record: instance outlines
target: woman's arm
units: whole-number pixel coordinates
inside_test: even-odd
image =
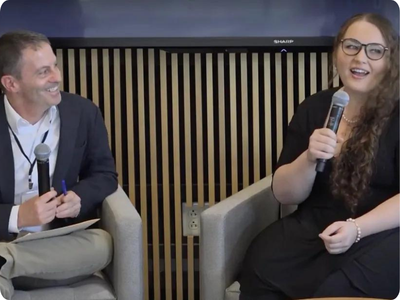
[[[307,159],[307,149],[294,161],[292,163],[281,166],[275,173],[273,178],[272,187],[275,197],[281,204],[298,204],[304,201],[308,197],[311,192],[316,175],[315,166],[316,168],[316,162],[312,162]]]
[[[355,220],[361,230],[361,239],[373,234],[394,228],[399,227],[400,207],[400,197],[398,193],[384,202],[369,212],[360,217]],[[327,227],[319,236],[323,241],[328,252],[332,254],[338,254],[346,252],[353,244],[356,240],[357,236],[357,226],[352,222],[338,221]]]
[[[333,157],[337,144],[337,136],[332,130],[325,128],[314,130],[309,140],[309,144],[308,149],[301,154],[292,162],[282,166],[276,170],[273,179],[272,187],[274,195],[279,202],[283,204],[298,204],[304,201],[310,194],[315,180],[316,174],[315,170],[318,159],[329,159]]]
[[[394,228],[399,227],[400,219],[400,193],[390,198],[372,210],[360,217],[355,220],[359,226],[361,230],[361,238],[386,230]]]

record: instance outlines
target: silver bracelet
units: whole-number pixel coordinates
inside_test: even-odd
[[[349,218],[345,221],[354,223],[357,229],[357,236],[355,242],[356,243],[360,241],[361,237],[361,229],[355,220],[351,218]]]

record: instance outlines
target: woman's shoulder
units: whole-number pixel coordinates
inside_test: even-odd
[[[329,108],[332,100],[332,98],[335,92],[339,90],[338,86],[337,88],[333,88],[320,91],[308,97],[301,103],[300,107],[302,106],[313,109],[314,108]]]
[[[316,128],[321,128],[325,122],[327,115],[329,111],[333,94],[340,88],[329,89],[320,91],[314,94],[309,96],[303,101],[300,104],[297,108],[295,113],[290,123],[291,125],[301,127],[308,132],[312,132]]]
[[[330,89],[323,90],[311,95],[301,102],[297,109],[296,114],[302,116],[308,116],[312,119],[318,120],[318,125],[322,121],[322,125],[324,122],[331,105],[333,94],[340,88],[332,88]]]

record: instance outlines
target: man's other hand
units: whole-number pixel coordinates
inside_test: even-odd
[[[56,217],[59,218],[76,218],[79,214],[81,207],[81,199],[76,193],[72,191],[68,191],[66,195],[60,195],[57,199],[61,204],[57,207],[56,212]]]
[[[39,197],[40,196],[36,196],[32,198],[20,205],[18,213],[18,228],[33,226],[37,226],[47,224],[51,222],[56,216],[56,211],[57,207],[60,203],[57,198],[53,200],[51,200],[57,196],[57,191],[52,190]]]

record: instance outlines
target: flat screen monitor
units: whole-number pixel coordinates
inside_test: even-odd
[[[0,34],[14,29],[26,29],[40,32],[57,41],[70,40],[94,47],[111,45],[120,46],[162,47],[207,47],[230,46],[241,47],[264,46],[329,46],[342,23],[356,13],[373,12],[381,14],[390,19],[397,31],[399,27],[399,8],[394,0],[7,0],[0,9]]]

